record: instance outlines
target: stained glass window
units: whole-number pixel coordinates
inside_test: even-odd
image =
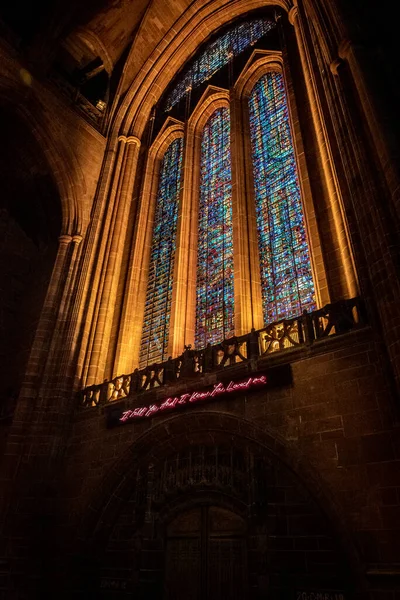
[[[167,358],[170,314],[172,293],[174,261],[176,244],[176,235],[178,212],[178,205],[181,177],[182,155],[183,138],[177,138],[169,146],[161,162],[158,189],[155,212],[154,224],[146,299],[144,321],[140,353],[140,367],[157,362],[161,362]]]
[[[208,343],[215,344],[234,335],[233,251],[232,226],[232,196],[230,142],[230,117],[228,108],[219,108],[211,115],[204,128],[201,140],[201,158],[198,243],[197,288],[195,344],[197,348],[205,347]]]
[[[289,318],[300,314],[304,309],[315,310],[315,299],[309,252],[306,235],[294,151],[291,134],[284,82],[282,74],[277,72],[270,72],[260,78],[253,88],[249,101],[250,123],[256,205],[256,210],[263,303],[264,322],[269,323],[284,318]]]
[[[186,71],[166,100],[166,111],[170,110],[186,94],[188,90],[197,87],[206,80],[212,77],[215,73],[229,62],[229,60],[243,52],[248,46],[253,44],[275,27],[275,23],[272,21],[258,18],[240,23],[222,35],[215,41],[208,45],[205,49]]]

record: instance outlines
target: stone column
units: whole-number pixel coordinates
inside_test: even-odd
[[[390,124],[382,113],[386,108],[381,106],[379,91],[369,84],[368,74],[371,69],[370,64],[370,59],[362,45],[357,45],[346,39],[341,42],[338,49],[339,58],[345,61],[348,65],[354,85],[360,101],[365,119],[371,134],[376,150],[376,156],[381,165],[382,171],[391,194],[392,199],[398,218],[400,217],[400,175],[399,168],[400,150],[398,141],[394,133],[390,128]],[[334,71],[338,69],[339,63],[336,59],[331,66]]]
[[[335,262],[335,269],[331,269],[329,282],[332,301],[342,297],[355,297],[358,293],[358,284],[346,221],[340,189],[330,148],[328,136],[324,120],[316,83],[313,72],[313,67],[303,27],[297,6],[293,6],[289,13],[289,21],[294,27],[309,102],[319,155],[321,170],[321,199],[327,208],[328,220],[321,225],[332,230],[332,236],[335,241],[334,247],[330,249],[330,260]]]
[[[103,173],[97,192],[82,254],[79,277],[74,293],[74,301],[77,319],[81,327],[79,338],[75,340],[76,347],[76,385],[80,387],[86,385],[88,371],[95,330],[96,319],[101,296],[101,286],[103,279],[103,273],[110,237],[109,233],[113,222],[114,208],[116,201],[116,196],[126,144],[115,138],[110,141],[105,157]]]
[[[81,245],[83,238],[79,233],[72,236],[68,263],[65,265],[64,278],[64,287],[59,306],[56,325],[53,333],[51,346],[41,387],[43,391],[41,395],[53,398],[57,397],[60,390],[56,391],[60,384],[67,394],[72,388],[71,382],[68,376],[75,365],[72,359],[74,347],[73,340],[76,339],[76,319],[73,318],[74,306],[74,294],[76,287],[80,261],[79,262]]]
[[[66,305],[66,297],[73,282],[70,276],[75,272],[77,240],[83,237],[64,234],[59,237],[59,248],[47,294],[42,311],[29,359],[25,377],[18,401],[13,421],[4,450],[4,464],[13,463],[12,475],[7,495],[3,499],[5,509],[14,489],[14,482],[17,487],[24,484],[24,477],[18,479],[18,470],[23,462],[25,472],[30,469],[29,460],[41,454],[41,466],[47,465],[57,452],[59,436],[65,422],[65,400],[71,398],[71,389],[69,388],[66,396],[60,400],[60,396],[54,395],[52,388],[47,385],[55,373],[59,381],[62,375],[62,365],[58,361],[64,342],[62,327],[59,321],[62,306]],[[44,477],[36,461],[36,476]],[[46,448],[46,452],[40,451],[40,445]]]
[[[317,307],[322,307],[330,302],[330,297],[327,277],[326,258],[323,253],[321,240],[322,234],[318,223],[314,198],[310,182],[310,173],[305,154],[304,143],[300,122],[299,109],[301,104],[296,97],[294,77],[290,68],[288,55],[290,51],[286,46],[282,52],[282,69],[284,75],[291,128],[291,132],[296,159],[298,180],[301,192],[304,219],[307,233],[315,291]]]
[[[149,267],[153,237],[154,219],[159,181],[159,172],[163,157],[170,144],[176,139],[183,136],[183,123],[171,119],[158,135],[150,148],[147,156],[143,182],[140,197],[140,202],[129,259],[129,263],[123,300],[120,325],[114,360],[113,376],[131,372],[138,366],[147,288]],[[179,212],[177,232],[177,247],[175,255],[175,273],[179,252],[180,226],[181,214]],[[169,342],[173,336],[172,316],[169,331]],[[176,276],[174,276],[174,290],[176,287]],[[172,306],[176,297],[173,295]]]
[[[64,288],[64,280],[65,271],[68,266],[72,236],[68,234],[64,234],[59,237],[59,247],[49,286],[44,303],[30,354],[23,384],[20,395],[21,401],[18,405],[17,409],[16,418],[22,407],[22,401],[36,397],[41,375],[43,371],[43,364],[46,360],[49,351],[58,312],[58,308]]]
[[[72,236],[71,252],[69,264],[69,268],[65,286],[65,289],[61,304],[60,303],[59,319],[64,313],[66,308],[68,307],[70,298],[75,285],[78,268],[77,270],[79,252],[80,246],[83,239],[83,236],[79,234],[76,234]]]
[[[400,292],[400,276],[399,272],[400,252],[397,221],[394,217],[393,206],[390,202],[390,192],[377,162],[378,148],[374,147],[376,140],[363,128],[366,122],[365,105],[359,102],[357,96],[358,89],[354,84],[354,72],[346,61],[340,58],[335,58],[330,65],[332,83],[330,99],[337,139],[340,143],[341,157],[351,192],[350,196],[357,226],[361,259],[357,261],[362,267],[360,271],[360,280],[363,285],[363,296],[369,309],[369,316],[378,336],[383,340],[397,384],[397,390],[400,390],[400,347],[398,341],[398,332],[400,328],[400,317],[398,307]]]
[[[85,384],[90,385],[103,380],[113,317],[115,307],[122,260],[123,250],[126,238],[128,220],[132,199],[133,188],[140,145],[140,140],[134,136],[127,137],[119,136],[119,152],[118,163],[110,193],[115,194],[115,198],[109,231],[105,233],[107,241],[102,268],[102,272],[98,274],[100,278],[98,289],[98,300],[92,327],[92,338],[88,355],[88,370]]]

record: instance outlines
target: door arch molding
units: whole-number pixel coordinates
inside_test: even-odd
[[[154,464],[163,455],[176,451],[206,438],[212,443],[224,440],[256,448],[277,463],[283,464],[300,482],[328,520],[338,543],[349,567],[355,589],[361,591],[365,585],[360,557],[350,533],[351,529],[342,514],[326,484],[317,471],[301,453],[297,444],[286,441],[270,429],[231,414],[214,411],[204,412],[191,411],[190,413],[175,416],[158,423],[142,434],[114,464],[106,475],[85,512],[79,529],[81,536],[79,555],[96,556],[100,558],[116,518],[123,504],[130,496],[135,488],[135,474],[138,468],[144,465]]]

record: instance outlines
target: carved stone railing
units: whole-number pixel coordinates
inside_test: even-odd
[[[113,380],[87,387],[80,394],[80,406],[91,407],[109,403],[159,387],[177,383],[191,377],[199,377],[208,373],[224,370],[230,366],[269,356],[276,353],[311,344],[329,337],[345,333],[363,326],[366,322],[364,311],[360,298],[356,298],[349,300],[343,300],[309,313],[305,311],[301,316],[273,323],[257,331],[253,330],[245,335],[231,338],[213,346],[209,344],[204,349],[194,349],[186,345],[184,352],[177,358],[169,358],[166,362],[149,365],[142,369],[136,369],[132,374],[117,376]]]

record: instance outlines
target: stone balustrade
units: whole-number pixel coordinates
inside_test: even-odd
[[[80,394],[79,400],[82,407],[93,407],[106,404],[156,388],[178,383],[188,378],[199,377],[212,372],[219,371],[236,364],[268,356],[278,352],[282,353],[293,348],[310,345],[321,339],[343,334],[365,325],[366,321],[363,306],[359,297],[330,304],[310,313],[304,311],[302,315],[270,324],[257,331],[253,330],[245,335],[227,339],[218,344],[200,349],[194,349],[190,346],[186,346],[182,354],[175,358],[170,357],[167,361],[149,365],[142,369],[136,369],[133,373],[120,375],[109,381],[87,387]]]

